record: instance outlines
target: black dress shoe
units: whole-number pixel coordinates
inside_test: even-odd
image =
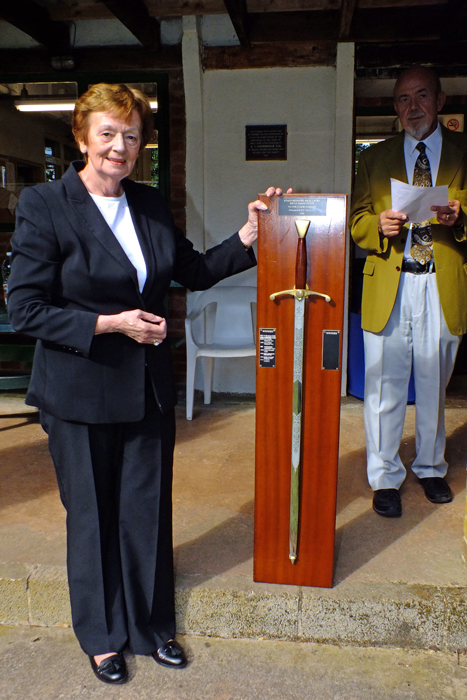
[[[128,678],[128,674],[125,660],[122,653],[116,653],[101,661],[99,665],[96,662],[93,656],[89,656],[91,666],[97,678],[105,683],[114,684],[123,684]]]
[[[402,511],[400,495],[398,490],[393,488],[394,489],[379,489],[374,492],[373,501],[373,509],[378,514],[385,517],[399,517],[402,515]]]
[[[419,480],[424,489],[427,499],[433,503],[439,504],[452,502],[452,493],[450,487],[442,477],[428,477],[419,479]]]
[[[184,668],[187,664],[187,660],[184,651],[177,641],[173,640],[169,640],[156,651],[152,653],[153,659],[160,664],[167,667],[178,668]]]

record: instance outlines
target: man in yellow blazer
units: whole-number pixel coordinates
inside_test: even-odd
[[[461,337],[467,328],[467,134],[449,132],[438,123],[437,115],[446,101],[437,77],[429,68],[413,67],[403,72],[395,84],[394,105],[404,132],[361,153],[350,215],[350,228],[355,242],[369,253],[365,264],[362,304],[365,356],[365,420],[368,479],[374,491],[373,508],[380,516],[397,517],[402,513],[399,489],[407,474],[398,454],[406,409],[408,384],[413,360],[416,400],[416,457],[411,468],[418,477],[428,499],[434,503],[448,503],[453,498],[446,480],[444,412],[445,390],[451,375]],[[430,222],[410,222],[404,212],[392,211],[390,178],[418,185],[424,177],[422,186],[448,185],[449,201],[447,206],[432,206],[433,218]]]

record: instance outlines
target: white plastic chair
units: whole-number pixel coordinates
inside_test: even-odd
[[[247,286],[243,287],[218,286],[201,293],[196,301],[193,309],[185,321],[187,361],[186,406],[186,419],[192,421],[193,409],[196,362],[199,357],[203,357],[204,383],[204,404],[211,404],[211,399],[214,358],[248,357],[256,355],[256,287]],[[197,333],[193,323],[204,312],[204,328],[202,333]],[[228,319],[228,328],[234,332],[223,338],[218,326],[225,325],[225,319]],[[251,325],[247,322],[248,331],[239,337],[237,331],[241,332],[241,327],[245,325],[245,318],[251,319]],[[198,339],[200,335],[204,335],[202,343]]]

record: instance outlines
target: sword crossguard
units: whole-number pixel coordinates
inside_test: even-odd
[[[311,290],[307,289],[298,289],[286,290],[274,293],[270,295],[270,300],[274,301],[278,297],[284,295],[290,295],[300,301],[308,297],[313,296],[318,296],[322,298],[327,302],[331,302],[331,296]]]

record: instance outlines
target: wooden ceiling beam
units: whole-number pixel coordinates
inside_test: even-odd
[[[430,40],[435,41],[440,38],[440,32],[445,20],[445,4],[424,6],[422,15],[419,7],[366,9],[355,8],[353,20],[347,40],[357,42],[393,42]],[[303,41],[338,41],[341,22],[341,14],[337,11],[319,11],[309,12],[249,13],[250,40],[252,44],[272,42]]]
[[[146,0],[145,5],[150,17],[171,17],[185,15],[226,14],[226,8],[223,0],[181,0],[178,4],[171,0]],[[52,18],[56,20],[67,20],[71,21],[84,20],[108,19],[114,16],[105,5],[103,0],[69,4],[57,4],[50,7],[49,11]],[[129,0],[127,4],[131,4]]]
[[[340,15],[339,34],[339,40],[344,41],[348,39],[350,32],[354,16],[357,0],[342,0]]]
[[[236,33],[241,45],[245,47],[249,47],[250,43],[248,27],[248,18],[247,13],[246,0],[224,0],[224,3],[233,25]]]
[[[264,44],[247,49],[241,46],[219,47],[203,47],[202,60],[204,70],[225,70],[282,67],[334,66],[336,61],[337,46],[336,42],[290,42],[277,44]]]
[[[146,6],[142,0],[131,0],[131,3],[126,0],[102,0],[105,6],[135,37],[145,48],[150,48],[157,49],[160,45],[160,27],[159,23],[155,18],[150,16]]]
[[[398,8],[413,7],[417,7],[422,10],[425,6],[429,6],[442,4],[446,5],[450,0],[358,0],[358,7],[361,9],[378,9],[386,7]]]
[[[205,15],[226,14],[225,0],[144,0],[149,16],[162,18],[186,15]],[[299,12],[339,11],[341,7],[341,0],[246,0],[246,8],[249,13]],[[89,1],[49,5],[48,10],[51,19],[58,21],[72,21],[88,19],[107,19],[112,18],[112,14],[106,7],[102,0]],[[358,0],[358,8],[363,9],[380,9],[385,7],[394,8],[418,7],[422,12],[426,6],[443,4],[446,10],[450,2],[456,2],[461,6],[465,5],[464,0]]]
[[[381,69],[402,68],[418,64],[445,67],[449,69],[453,67],[467,66],[467,41],[451,41],[421,42],[401,42],[397,44],[371,43],[356,45],[356,69]]]
[[[77,69],[65,73],[56,73],[58,79],[66,75],[67,79],[74,80],[82,73],[138,71],[159,71],[177,70],[182,68],[181,46],[162,46],[158,51],[151,50],[140,47],[113,47],[82,49],[75,49],[73,55],[76,61]],[[50,62],[51,53],[43,50],[20,50],[5,49],[0,51],[0,72],[2,76],[3,82],[18,82],[17,78],[21,75],[27,75],[31,77],[52,73]],[[13,80],[8,80],[8,75],[14,76]]]
[[[247,0],[247,5],[249,13],[258,12],[310,11],[328,10],[333,9],[337,10],[340,8],[341,0]]]
[[[338,37],[339,17],[339,11],[330,11],[308,12],[299,12],[255,13],[249,15],[250,40],[252,44],[257,44],[270,42],[305,41],[336,41]]]
[[[462,37],[467,38],[466,26],[467,24],[467,3],[463,0],[448,0],[446,7],[445,5],[446,20],[443,25],[442,30],[442,38],[447,40],[451,37],[458,38]],[[453,21],[450,21],[451,17]]]
[[[445,5],[439,5],[426,6],[422,9],[418,7],[392,8],[376,8],[363,10],[358,7],[355,12],[353,27],[348,39],[357,42],[388,42],[421,41],[428,40],[435,41],[439,39],[441,30],[446,20],[445,11]]]
[[[0,0],[0,17],[26,34],[39,43],[53,51],[59,53],[69,48],[70,38],[69,27],[65,24],[59,23],[51,20],[46,10],[42,7],[32,0]]]

